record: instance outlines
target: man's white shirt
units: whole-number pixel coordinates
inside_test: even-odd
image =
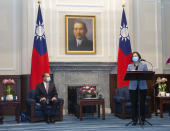
[[[43,82],[44,84],[45,90],[46,88],[48,83],[47,82]],[[49,88],[49,85],[48,86]]]
[[[78,47],[82,44],[82,40],[80,40],[76,39],[77,43],[77,47]]]

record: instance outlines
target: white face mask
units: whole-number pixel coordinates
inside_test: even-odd
[[[49,78],[48,76],[46,79],[46,82],[50,82],[51,80],[50,76]]]
[[[134,57],[133,56],[132,61],[135,62],[139,61],[139,57]]]

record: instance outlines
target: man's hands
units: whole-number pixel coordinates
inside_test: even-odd
[[[39,100],[41,101],[45,101],[48,100],[44,97],[43,97]],[[53,101],[58,99],[56,97],[52,97],[51,101],[52,100]]]
[[[46,99],[47,98],[43,97],[39,100],[42,101],[46,101]]]
[[[58,99],[56,97],[52,97],[52,101],[53,101]]]

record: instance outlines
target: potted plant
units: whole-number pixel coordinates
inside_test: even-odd
[[[166,78],[162,78],[161,81],[159,88],[159,92],[160,96],[165,96],[166,92],[167,84],[166,85],[167,79]]]
[[[9,101],[13,100],[13,94],[16,92],[12,89],[12,85],[16,84],[14,83],[16,82],[12,79],[4,79],[2,82],[2,84],[6,86],[5,95],[6,93],[6,100]]]

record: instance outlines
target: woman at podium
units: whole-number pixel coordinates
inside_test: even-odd
[[[138,121],[138,119],[141,121],[139,121],[141,125],[143,125],[145,120],[145,104],[147,88],[146,80],[130,80],[129,86],[129,90],[132,108],[132,121],[133,121],[132,125],[136,125]],[[134,63],[128,65],[127,71],[148,71],[147,65],[143,63],[139,60],[141,60],[141,55],[137,52],[133,52],[131,57],[131,61]],[[140,112],[138,112],[137,104],[139,100],[140,111],[139,109]]]

